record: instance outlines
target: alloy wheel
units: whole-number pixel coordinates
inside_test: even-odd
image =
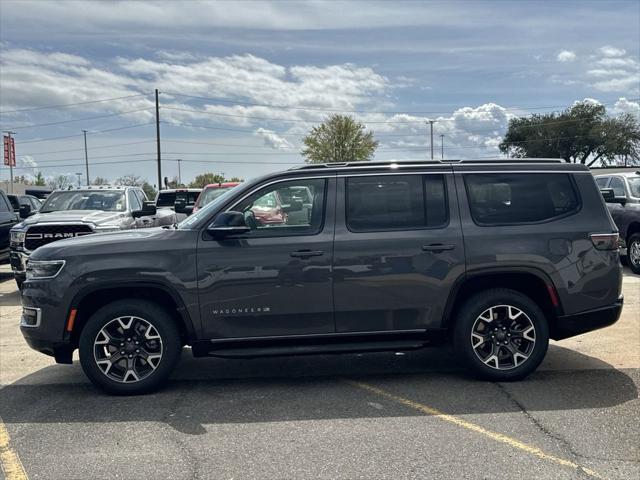
[[[122,316],[109,321],[100,330],[94,339],[94,360],[103,374],[112,380],[123,383],[131,383],[140,381],[152,374],[160,363],[163,353],[163,344],[159,332],[148,320],[135,316]]]
[[[484,310],[476,319],[472,328],[471,343],[476,356],[486,365],[497,370],[507,370],[515,368],[527,361],[534,349],[536,341],[536,332],[533,323],[524,311],[511,305],[497,305]]]
[[[634,240],[629,247],[628,252],[629,260],[634,266],[639,267],[640,265],[640,240]]]

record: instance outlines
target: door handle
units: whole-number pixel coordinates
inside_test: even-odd
[[[431,252],[438,253],[444,251],[449,251],[454,249],[456,245],[448,244],[429,244],[431,245],[426,245],[422,246],[422,250],[427,252]]]
[[[298,251],[295,251],[290,253],[291,258],[292,257],[299,258],[306,258],[316,256],[321,256],[325,253],[323,251],[301,250]]]

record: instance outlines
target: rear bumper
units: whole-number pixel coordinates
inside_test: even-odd
[[[623,297],[621,296],[616,303],[600,308],[586,311],[575,314],[562,316],[558,317],[551,330],[551,337],[555,340],[560,340],[609,326],[615,323],[620,317],[623,306]]]

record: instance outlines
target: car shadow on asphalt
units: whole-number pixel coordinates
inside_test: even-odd
[[[253,360],[193,359],[188,349],[167,387],[156,393],[140,397],[108,397],[86,381],[79,366],[53,365],[40,370],[0,389],[0,415],[6,424],[94,422],[161,422],[185,434],[204,434],[209,424],[271,422],[413,416],[421,413],[357,387],[352,382],[366,383],[453,415],[531,411],[595,409],[613,407],[638,397],[637,387],[630,375],[637,375],[637,370],[621,371],[599,360],[553,344],[548,352],[554,370],[541,369],[523,381],[510,383],[494,383],[475,380],[467,376],[448,349],[426,349],[398,355],[391,353],[269,358]]]

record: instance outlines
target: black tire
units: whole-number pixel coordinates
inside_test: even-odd
[[[457,312],[453,336],[455,351],[474,375],[485,380],[494,381],[509,381],[522,379],[535,370],[543,360],[548,347],[549,337],[549,329],[545,315],[535,302],[528,297],[516,291],[507,289],[491,289],[477,293],[467,300]],[[511,359],[516,363],[512,366],[500,366],[500,360],[494,360],[492,365],[487,364],[480,358],[481,352],[477,353],[472,342],[472,334],[475,325],[481,325],[483,321],[478,319],[482,315],[486,315],[489,308],[494,307],[497,315],[500,311],[511,312],[502,306],[510,306],[515,307],[514,312],[518,310],[524,313],[525,317],[520,316],[518,322],[527,322],[534,327],[533,335],[535,341],[531,342],[525,338],[518,340],[523,345],[529,347],[528,358],[517,363],[516,355],[511,355]],[[476,339],[483,348],[489,348],[493,353],[495,348],[509,360],[509,352],[506,348],[512,348],[512,343],[508,347],[499,345],[494,346],[495,339],[483,342]],[[496,323],[484,322],[488,337],[492,339],[490,329],[499,325],[503,321],[494,319]],[[500,332],[499,335],[506,335],[510,331],[508,325],[504,333]],[[503,338],[502,340],[512,342],[513,338]],[[508,324],[514,320],[505,320],[503,324]],[[518,335],[514,329],[514,337]],[[492,355],[488,354],[485,359]]]
[[[632,249],[637,248],[640,250],[640,233],[635,233],[631,235],[627,243],[627,262],[629,267],[633,273],[640,275],[640,257],[632,254]]]
[[[179,359],[182,347],[179,332],[174,321],[166,311],[156,304],[148,301],[133,299],[126,299],[113,302],[103,307],[93,314],[81,332],[79,344],[80,363],[85,373],[92,383],[106,392],[115,395],[137,395],[151,392],[161,387],[167,380]],[[138,318],[155,329],[159,338],[161,355],[155,369],[139,380],[124,383],[109,376],[98,365],[95,352],[98,335],[105,326],[112,325],[112,321],[119,318],[132,316]],[[150,365],[145,362],[139,365]],[[145,341],[141,335],[140,341]],[[127,362],[125,357],[121,362]],[[126,382],[127,376],[123,379]]]

